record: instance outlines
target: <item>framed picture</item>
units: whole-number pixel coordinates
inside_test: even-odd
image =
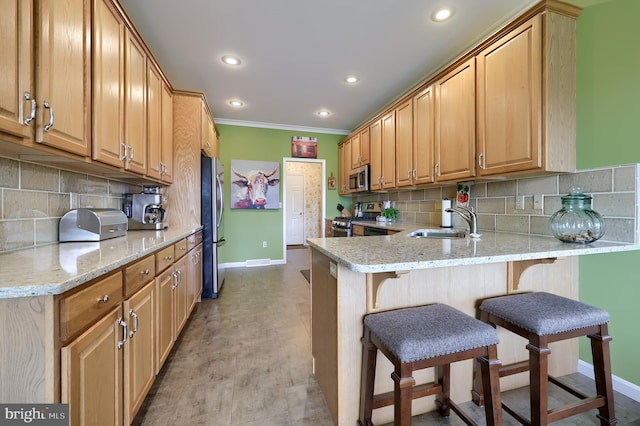
[[[328,189],[331,190],[335,190],[336,188],[336,178],[334,177],[333,172],[331,172],[331,176],[328,179]]]
[[[280,209],[280,188],[279,184],[280,180],[279,176],[280,164],[276,162],[255,161],[245,160],[231,160],[231,209]]]
[[[317,138],[304,137],[300,136],[292,136],[292,157],[301,158],[317,158]]]

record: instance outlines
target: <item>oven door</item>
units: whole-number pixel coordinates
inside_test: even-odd
[[[351,229],[352,228],[348,227],[347,228],[333,225],[332,227],[333,233],[333,237],[350,237],[351,235]]]

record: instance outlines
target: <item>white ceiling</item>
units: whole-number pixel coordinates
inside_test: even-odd
[[[217,122],[223,123],[347,133],[389,104],[394,98],[413,87],[482,39],[534,4],[537,0],[276,0],[119,0],[122,4],[175,88],[204,92]],[[435,23],[429,17],[435,8],[442,5],[453,5],[456,10],[454,17],[446,23]],[[229,53],[242,59],[241,66],[231,67],[221,63],[221,57]],[[347,74],[357,74],[362,80],[350,87],[342,81]],[[227,104],[234,97],[246,103],[243,109],[235,109]],[[326,118],[319,117],[315,112],[327,108],[332,114]]]

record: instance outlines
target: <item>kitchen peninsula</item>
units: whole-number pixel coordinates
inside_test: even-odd
[[[378,311],[439,302],[448,304],[474,316],[478,299],[521,291],[545,291],[578,299],[578,256],[583,255],[640,249],[639,245],[596,241],[589,245],[565,244],[551,237],[483,231],[480,239],[461,238],[435,239],[410,238],[406,235],[418,227],[409,224],[404,231],[393,235],[352,238],[307,239],[312,250],[311,269],[312,301],[312,352],[314,360],[314,372],[336,424],[353,425],[357,422],[360,392],[362,322],[364,315]],[[577,341],[565,341],[552,345],[552,350],[563,355],[550,358],[550,374],[563,375],[577,371],[578,351]],[[465,361],[452,366],[452,399],[462,402],[471,400],[473,362]],[[526,353],[522,339],[499,330],[500,341],[499,356],[504,364],[523,359]],[[379,356],[376,391],[392,391],[391,364]],[[434,410],[433,396],[414,401],[414,414]],[[392,406],[374,411],[374,423],[379,424],[391,421],[393,417]],[[527,378],[518,375],[502,379],[501,384],[503,390],[525,385]],[[431,369],[415,377],[418,383],[433,379]]]

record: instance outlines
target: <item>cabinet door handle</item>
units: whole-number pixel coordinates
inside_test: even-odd
[[[413,169],[413,180],[417,180],[417,169]]]
[[[25,118],[23,122],[25,125],[29,125],[31,121],[35,120],[36,110],[36,102],[35,98],[32,98],[30,92],[26,91],[25,93],[24,91],[24,99],[28,101],[30,101],[31,105],[30,115],[26,118]]]
[[[150,273],[149,269],[147,269],[143,271],[142,270],[141,275],[143,275],[148,276]]]
[[[174,279],[174,286],[173,284],[172,289],[176,289],[177,288],[179,284],[178,277],[178,273],[176,270],[172,275]]]
[[[437,162],[434,168],[435,174],[436,176],[440,176],[440,164],[438,163]]]
[[[478,164],[480,168],[481,169],[485,169],[484,158],[484,154],[482,153],[480,153],[478,157]]]
[[[44,101],[43,105],[45,109],[49,109],[49,123],[43,127],[44,131],[47,132],[54,126],[54,111],[53,109],[47,101]]]
[[[128,148],[130,149],[129,162],[133,161],[134,159],[134,155],[135,155],[134,151],[134,147],[129,145]]]
[[[109,295],[107,295],[109,294],[105,295],[101,298],[98,299],[98,303],[107,303],[109,300]]]
[[[127,158],[128,154],[128,145],[124,144],[126,143],[121,142],[120,144],[123,151],[123,153],[120,158],[121,161],[123,161]]]
[[[137,331],[138,329],[138,316],[132,308],[129,313],[130,317],[133,317],[134,319],[134,328],[129,333],[129,337],[132,338]]]
[[[128,335],[127,327],[127,323],[122,318],[118,318],[117,324],[123,327],[123,340],[118,342],[117,347],[119,350],[123,347],[127,340],[127,333]]]

